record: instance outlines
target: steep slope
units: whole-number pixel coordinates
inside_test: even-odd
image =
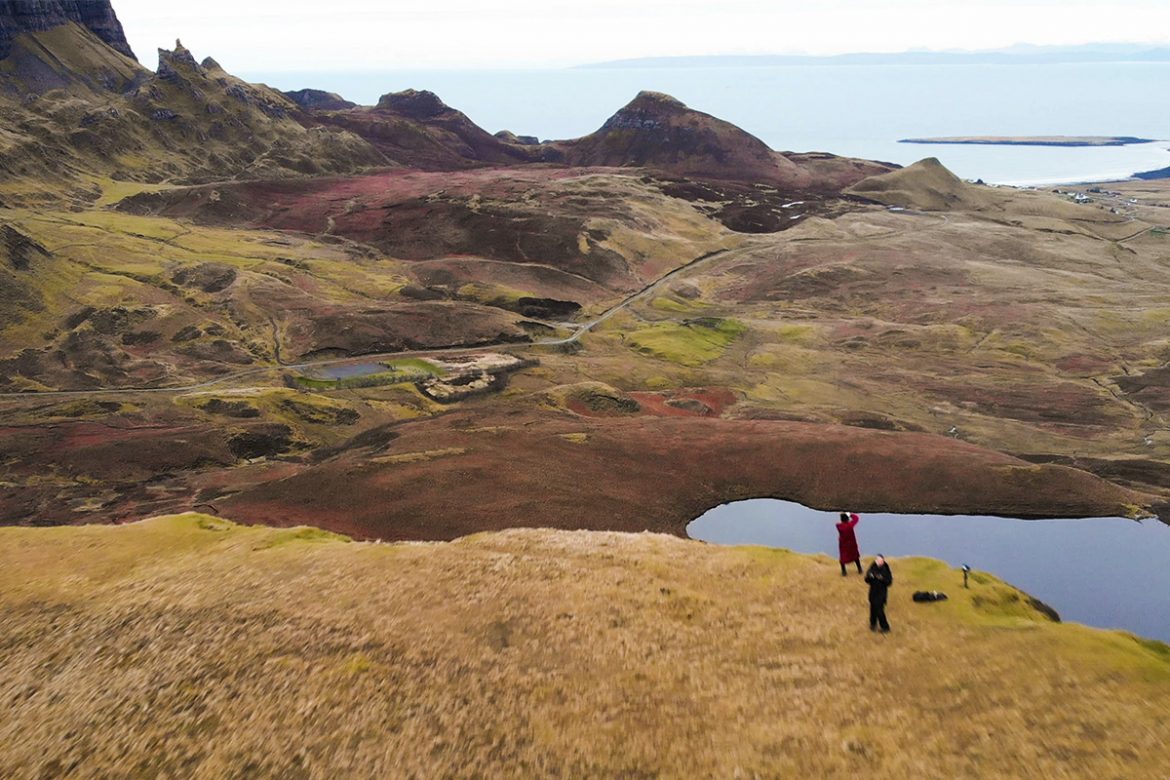
[[[179,43],[173,51],[159,50],[158,72],[153,74],[99,40],[90,30],[71,22],[44,32],[22,34],[15,40],[10,57],[0,63],[0,173],[11,179],[3,198],[10,205],[65,196],[75,200],[97,198],[96,182],[114,180],[151,182],[216,180],[350,172],[387,163],[384,157],[364,140],[337,128],[307,127],[298,120],[299,107],[283,95],[264,86],[248,84],[228,74],[210,58],[201,64]]]
[[[150,117],[155,137],[170,156],[185,156],[187,165],[193,167],[188,178],[254,178],[278,176],[289,173],[315,174],[344,172],[385,162],[383,157],[361,140],[347,133],[303,127],[293,116],[297,106],[280,93],[265,86],[249,84],[228,74],[210,57],[200,64],[178,41],[173,52],[160,50],[158,71],[152,79],[129,94],[131,102],[141,115]],[[182,175],[182,170],[175,170],[172,175]]]
[[[795,164],[774,152],[759,139],[729,123],[693,109],[666,94],[643,91],[605,122],[597,132],[576,140],[559,142],[554,146],[562,151],[568,164],[582,166],[647,167],[678,175],[756,181],[786,187],[805,187],[812,183],[811,178]]]
[[[12,41],[7,56],[0,61],[0,96],[6,95],[17,101],[38,101],[50,90],[61,90],[76,98],[98,101],[112,93],[124,92],[149,77],[150,72],[132,58],[105,43],[86,27],[68,22],[48,30],[21,34]]]
[[[887,164],[843,158],[828,154],[795,154],[772,151],[764,142],[733,124],[688,107],[673,97],[657,92],[643,91],[608,120],[597,132],[579,139],[552,143],[568,164],[626,167],[643,167],[677,176],[735,181],[769,185],[793,191],[837,192],[863,178],[892,170]]]
[[[123,55],[131,59],[135,58],[119,21],[109,0],[0,0],[0,59],[6,58],[10,52],[13,41],[19,34],[46,31],[73,21],[86,28],[102,41]]]

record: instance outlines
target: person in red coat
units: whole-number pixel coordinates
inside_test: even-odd
[[[854,563],[860,575],[862,571],[861,558],[854,528],[860,521],[858,514],[841,512],[839,521],[836,526],[839,537],[839,556],[842,577],[847,575],[847,564]]]

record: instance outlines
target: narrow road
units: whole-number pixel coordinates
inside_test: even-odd
[[[305,371],[320,367],[358,362],[369,362],[402,357],[419,357],[473,353],[491,349],[529,349],[535,347],[555,347],[576,343],[581,337],[635,302],[650,295],[682,274],[710,264],[729,255],[747,250],[754,245],[750,243],[739,248],[719,250],[702,255],[670,271],[603,312],[594,319],[578,325],[576,331],[568,337],[530,342],[512,342],[483,344],[476,346],[439,347],[435,348],[376,353],[295,364],[284,364],[250,368],[191,385],[153,388],[129,388],[51,391],[16,393],[0,393],[0,399],[14,400],[18,399],[31,400],[55,397],[108,396],[148,393],[159,394],[165,393],[178,394],[203,390],[239,380],[283,369]],[[273,321],[274,336],[279,347],[275,321]]]

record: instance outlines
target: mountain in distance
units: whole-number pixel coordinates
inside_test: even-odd
[[[1170,46],[1159,44],[1089,44],[1074,46],[1042,46],[1019,44],[1005,49],[966,51],[961,50],[949,51],[859,52],[834,55],[785,55],[781,54],[672,56],[632,58],[584,64],[577,68],[702,68],[810,65],[967,65],[975,64],[1024,65],[1123,62],[1170,62]]]
[[[355,136],[338,129],[312,128],[298,120],[299,107],[277,91],[230,76],[211,57],[199,62],[178,41],[174,50],[159,50],[157,72],[151,72],[130,55],[120,36],[111,45],[89,26],[67,17],[45,30],[55,16],[6,16],[26,25],[8,28],[8,53],[0,61],[0,176],[26,183],[24,188],[9,191],[5,203],[31,202],[68,191],[76,199],[95,197],[94,180],[138,182],[194,182],[246,176],[264,177],[347,172],[387,162],[376,150]],[[107,3],[84,4],[91,14]],[[103,19],[117,21],[111,8]]]
[[[351,133],[364,140],[392,163],[438,170],[456,170],[490,164],[502,165],[559,161],[555,151],[496,137],[477,125],[463,113],[447,105],[434,93],[426,90],[408,89],[383,95],[375,107],[357,106],[338,96],[316,90],[304,90],[288,94],[306,111],[305,124],[336,128]]]
[[[666,171],[676,175],[759,182],[781,187],[825,189],[847,186],[867,176],[889,171],[890,167],[882,164],[848,160],[830,155],[798,155],[773,151],[761,140],[732,124],[691,108],[671,96],[656,92],[643,91],[605,122],[599,130],[582,138],[552,143],[569,164],[576,166],[645,167]]]
[[[7,205],[30,204],[67,193],[76,202],[90,202],[99,196],[98,183],[109,180],[171,186],[219,181],[349,174],[396,167],[454,171],[481,167],[537,164],[645,168],[676,176],[694,176],[822,191],[838,190],[890,167],[826,154],[802,155],[777,152],[743,130],[664,95],[643,92],[594,133],[579,139],[540,143],[534,138],[505,133],[491,134],[429,91],[412,89],[383,95],[376,106],[358,106],[339,95],[310,88],[286,93],[235,78],[210,57],[199,62],[179,41],[173,50],[159,50],[157,72],[150,71],[131,55],[111,6],[106,2],[86,5],[86,14],[5,15],[8,55],[0,60],[0,173],[27,185],[5,195]]]

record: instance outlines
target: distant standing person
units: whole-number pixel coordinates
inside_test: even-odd
[[[847,564],[855,564],[859,574],[862,573],[862,568],[858,544],[854,530],[860,519],[856,513],[847,514],[841,511],[839,521],[836,526],[839,536],[839,556],[842,577],[847,575]]]
[[[888,589],[892,586],[893,580],[891,569],[880,553],[865,573],[865,581],[869,586],[870,624],[870,631],[876,631],[879,625],[883,633],[889,632],[890,627],[885,614],[885,608],[888,596]]]

